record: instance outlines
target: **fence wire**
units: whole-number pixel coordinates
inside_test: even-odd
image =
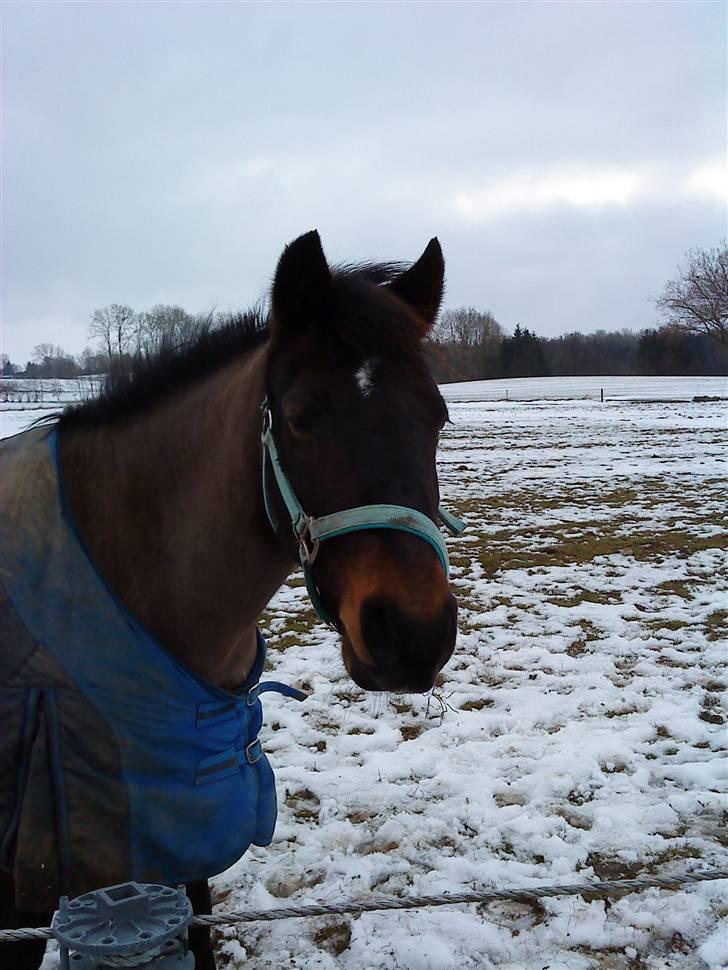
[[[505,900],[532,904],[542,898],[561,896],[582,896],[589,900],[616,896],[647,889],[677,889],[700,882],[728,879],[728,869],[711,869],[672,876],[654,876],[583,883],[555,885],[544,885],[504,890],[481,890],[435,895],[416,895],[393,897],[374,894],[366,898],[345,900],[338,903],[318,903],[279,908],[273,910],[247,911],[194,916],[191,925],[212,927],[297,918],[308,918],[332,915],[355,915],[367,912],[399,910],[466,904],[484,904]],[[21,928],[0,931],[0,943],[52,939],[53,934],[50,928]]]

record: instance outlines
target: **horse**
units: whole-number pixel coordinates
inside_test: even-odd
[[[208,879],[240,857],[250,843],[269,844],[276,815],[272,773],[256,736],[261,719],[259,694],[269,688],[300,698],[296,688],[260,682],[265,650],[256,620],[297,563],[301,564],[315,607],[338,631],[346,672],[364,691],[427,692],[454,650],[457,614],[438,517],[437,443],[449,413],[428,368],[423,344],[436,319],[444,293],[444,258],[436,238],[413,265],[365,263],[329,266],[316,230],[286,246],[275,269],[268,311],[251,311],[203,332],[186,346],[163,349],[109,375],[104,391],[0,445],[0,625],[5,662],[0,664],[0,803],[14,799],[0,819],[0,926],[47,925],[60,892],[77,895],[116,881],[184,882],[196,914],[212,911]],[[42,961],[44,943],[0,943],[0,965],[32,970]],[[216,967],[208,929],[194,926],[189,935],[198,970]],[[229,803],[251,816],[233,826],[225,814]]]

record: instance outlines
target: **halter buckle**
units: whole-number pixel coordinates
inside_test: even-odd
[[[261,440],[265,441],[266,436],[272,431],[272,414],[267,399],[262,402],[261,407],[263,414],[263,423],[261,435]]]
[[[305,520],[304,526],[302,530],[298,535],[299,553],[300,560],[303,565],[311,566],[316,561],[320,546],[320,540],[311,538],[310,530],[313,519],[309,516]]]

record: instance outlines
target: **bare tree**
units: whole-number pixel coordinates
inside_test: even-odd
[[[461,380],[481,379],[495,376],[503,333],[502,327],[489,311],[484,312],[471,307],[461,307],[447,310],[441,316],[432,335],[432,340],[435,345],[435,357],[445,369],[448,379],[454,378]]]
[[[63,348],[46,342],[38,344],[34,347],[32,356],[35,363],[40,364],[45,364],[50,362],[57,358],[67,356]]]
[[[654,301],[669,325],[684,332],[706,335],[725,345],[728,341],[728,246],[724,240],[717,248],[710,250],[694,248],[687,252],[685,265],[679,268],[678,276],[666,284],[663,293]]]
[[[77,366],[73,357],[65,352],[62,347],[48,343],[42,343],[35,346],[33,350],[33,363],[29,362],[26,368],[26,376],[38,378],[70,378],[75,376],[77,372]]]
[[[157,304],[149,311],[140,315],[139,342],[139,350],[147,354],[166,349],[176,348],[188,342],[198,335],[205,326],[210,324],[207,317],[190,314],[181,307],[176,305]]]
[[[99,352],[88,346],[78,356],[78,363],[81,373],[86,375],[97,374],[104,374],[109,371],[110,364],[108,356],[105,352]]]
[[[90,338],[98,341],[109,358],[122,356],[135,349],[133,345],[138,333],[138,317],[134,310],[126,305],[113,304],[109,306],[97,309],[93,312],[88,333]]]
[[[494,337],[502,338],[502,329],[490,311],[479,311],[471,306],[445,310],[436,326],[433,336],[438,342],[458,344],[471,347],[482,346]]]
[[[18,366],[13,363],[8,355],[4,353],[0,353],[0,376],[7,377],[11,377],[18,373],[20,369]]]

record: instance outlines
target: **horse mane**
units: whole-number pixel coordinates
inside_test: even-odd
[[[68,406],[60,413],[40,420],[44,423],[54,422],[61,430],[86,428],[118,423],[142,414],[173,395],[219,370],[236,358],[248,354],[266,342],[270,335],[270,317],[265,309],[259,307],[228,317],[223,324],[208,323],[192,340],[180,345],[166,344],[151,354],[139,354],[113,364],[100,393],[86,401]],[[396,319],[384,321],[381,295],[376,292],[406,269],[406,264],[392,262],[345,264],[334,267],[332,273],[338,313],[334,315],[337,336],[360,356],[398,357],[407,350],[412,351],[419,343],[420,335],[409,314],[398,314]]]

